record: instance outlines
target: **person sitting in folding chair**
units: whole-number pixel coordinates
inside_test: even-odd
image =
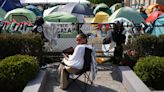
[[[88,48],[92,50],[93,47],[92,46],[87,44],[87,36],[84,34],[78,34],[76,37],[76,41],[77,45],[74,50],[73,54],[71,55],[64,54],[64,57],[61,64],[59,65],[58,69],[58,73],[59,77],[57,78],[59,78],[60,86],[61,89],[65,89],[67,88],[69,83],[68,84],[69,74],[73,74],[71,73],[75,74],[79,72],[83,69],[84,61],[84,59],[85,49]],[[96,71],[96,68],[95,68],[97,64],[96,64],[94,55],[92,55],[92,60],[93,64],[91,64],[91,69],[92,77],[92,81],[95,77]]]

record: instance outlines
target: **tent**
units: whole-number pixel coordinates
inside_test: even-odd
[[[113,13],[117,10],[122,7],[122,4],[121,3],[117,3],[115,4],[110,7],[111,13]]]
[[[102,11],[108,13],[110,16],[111,12],[109,8],[106,4],[102,3],[101,3],[99,4],[95,7],[95,8],[93,12],[95,14],[100,11]]]
[[[99,13],[98,11],[92,21],[92,23],[97,23],[108,22],[109,14],[108,14],[104,12],[100,11]]]
[[[14,19],[18,22],[21,22],[26,21],[26,22],[30,21],[34,22],[36,19],[36,15],[31,11],[27,9],[23,8],[18,8],[13,10],[12,10],[8,12],[5,16],[5,20],[12,21],[10,20]]]
[[[76,17],[73,15],[69,13],[65,12],[54,12],[44,17],[44,20],[50,22],[70,22],[74,23],[78,22]]]
[[[6,11],[4,11],[1,7],[0,9],[0,21],[4,20],[4,16],[6,15]]]
[[[164,14],[163,14],[159,16],[153,23],[149,25],[147,29],[146,28],[145,32],[149,33],[158,37],[159,35],[164,34],[164,26],[163,28],[164,22]]]
[[[164,13],[160,11],[156,11],[152,13],[151,13],[147,19],[146,18],[146,23],[153,23],[153,21],[155,21],[158,17],[159,16]]]
[[[145,22],[145,21],[141,15],[140,14],[140,13],[133,9],[129,7],[123,7],[121,8],[116,11],[110,16],[108,20],[109,22],[117,18],[122,17],[126,18],[131,21],[135,24],[139,24],[143,22]]]
[[[24,7],[29,10],[30,10],[35,13],[36,16],[43,16],[42,11],[39,10],[36,6],[32,5],[28,5]]]
[[[19,0],[0,0],[0,4],[1,8],[2,8],[7,12],[14,9],[18,8],[22,8],[23,6],[20,2]]]
[[[159,8],[160,11],[164,11],[164,6],[162,6],[156,3],[149,5],[146,9],[146,13],[149,14],[153,12],[155,8]]]

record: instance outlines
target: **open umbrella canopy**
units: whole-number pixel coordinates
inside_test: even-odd
[[[1,8],[2,8],[7,12],[14,9],[18,8],[22,8],[23,6],[20,2],[20,0],[0,0],[0,4]]]
[[[97,13],[96,14],[94,18],[93,17],[92,23],[97,23],[108,22],[109,14],[106,13],[101,11]]]
[[[75,3],[69,3],[64,6],[59,8],[58,11],[62,11],[72,13],[85,15],[89,15],[87,16],[93,15],[91,8],[86,5],[87,4]]]
[[[12,10],[8,12],[5,16],[5,20],[11,21],[13,19],[17,21],[17,22],[21,22],[26,21],[26,22],[30,21],[34,22],[36,19],[36,15],[31,11],[27,9],[23,8],[18,8],[13,10]]]
[[[153,23],[158,17],[159,16],[164,13],[160,11],[156,11],[152,13],[151,13],[147,19],[146,20],[147,23]]]
[[[6,11],[1,8],[0,9],[0,22],[2,19],[3,21],[6,14]]]
[[[57,5],[55,6],[54,6],[44,10],[43,14],[43,18],[44,17],[51,13],[58,11],[58,8],[64,6],[62,5]]]
[[[141,15],[140,14],[140,13],[133,9],[129,7],[123,7],[121,8],[116,11],[110,16],[108,20],[109,22],[117,18],[122,17],[126,18],[131,21],[135,24],[139,24],[143,22],[145,22],[145,21]]]
[[[32,5],[29,5],[25,6],[25,8],[34,12],[36,16],[42,16],[43,14],[42,13],[36,6]]]
[[[78,22],[76,17],[73,15],[69,13],[65,12],[54,12],[44,17],[44,20],[50,22],[70,22],[74,23]]]
[[[102,11],[108,13],[110,16],[111,12],[109,8],[106,4],[102,3],[101,3],[99,4],[95,7],[95,8],[93,12],[95,14],[100,11]]]

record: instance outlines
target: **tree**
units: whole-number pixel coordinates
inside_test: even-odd
[[[110,6],[116,3],[121,3],[123,1],[121,0],[87,0],[94,4],[104,3],[108,5],[109,6]]]

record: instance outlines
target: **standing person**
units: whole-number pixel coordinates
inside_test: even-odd
[[[35,33],[42,33],[43,29],[44,20],[43,17],[39,16],[38,16],[34,23],[34,26],[32,31]]]
[[[78,34],[76,37],[76,41],[77,45],[74,50],[73,54],[71,55],[64,54],[64,57],[61,64],[59,66],[58,71],[60,86],[61,89],[66,89],[68,85],[69,72],[70,73],[76,73],[81,72],[79,71],[83,68],[84,60],[85,49],[86,47],[92,49],[92,46],[88,45],[87,44],[87,36],[84,34]],[[62,64],[63,63],[65,64]]]

